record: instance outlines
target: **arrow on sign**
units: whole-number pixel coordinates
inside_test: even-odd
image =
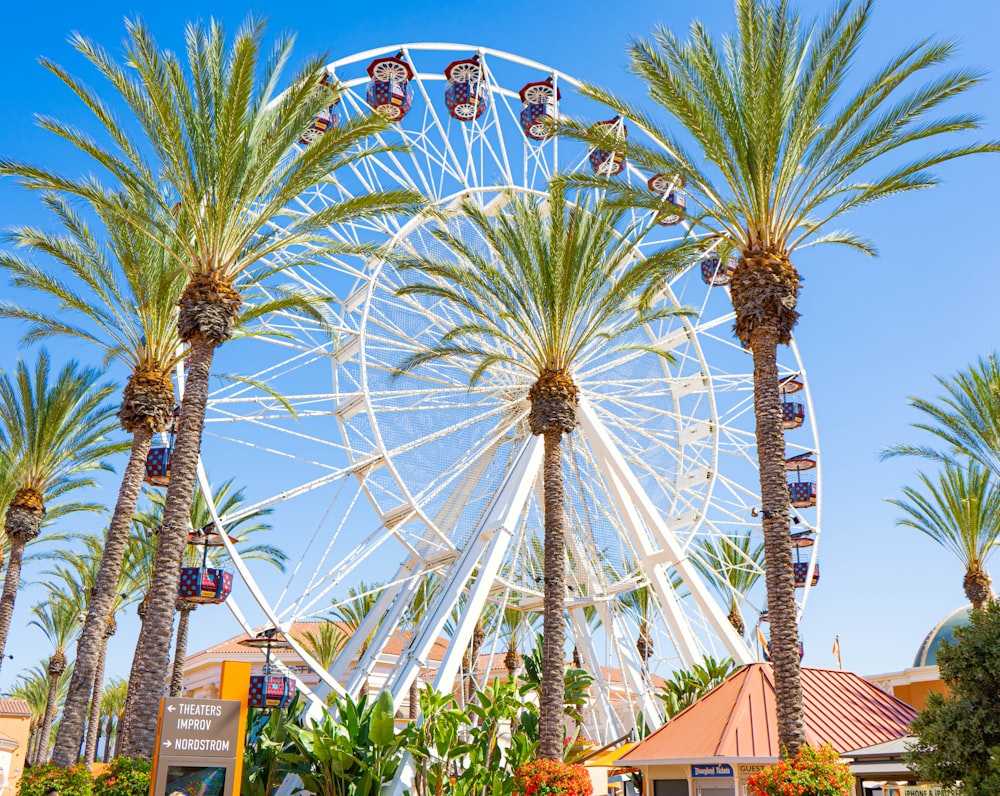
[[[162,742],[163,747],[164,746],[170,748],[172,745],[171,741],[169,740]]]
[[[176,710],[175,709],[174,705],[170,704],[166,708],[168,712],[173,712]]]

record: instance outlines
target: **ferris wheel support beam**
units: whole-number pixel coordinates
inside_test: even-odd
[[[754,660],[751,650],[737,633],[701,578],[618,450],[603,424],[585,399],[581,399],[579,415],[583,429],[594,448],[596,454],[612,477],[614,497],[626,518],[632,520],[636,510],[655,541],[662,549],[658,552],[654,551],[646,534],[638,528],[630,528],[642,556],[649,559],[643,561],[658,596],[663,599],[659,582],[666,582],[666,592],[669,596],[663,607],[678,641],[679,653],[689,667],[701,659],[690,628],[680,615],[672,612],[680,610],[675,596],[665,577],[665,566],[673,566],[681,577],[704,616],[723,643],[729,656],[740,666]]]
[[[633,642],[626,634],[624,623],[614,615],[611,605],[605,601],[596,606],[598,614],[618,657],[625,682],[632,693],[633,715],[637,721],[639,714],[634,712],[637,706],[647,726],[658,727],[664,723],[663,714],[653,694],[652,682],[645,671]]]
[[[596,728],[599,738],[605,742],[622,737],[624,730],[612,706],[610,689],[600,664],[601,658],[596,648],[587,620],[582,607],[569,610],[569,615],[574,641],[579,651],[584,668],[593,676],[599,697],[593,701]]]
[[[401,663],[384,686],[392,694],[397,710],[420,668],[427,668],[429,654],[461,596],[468,586],[466,604],[434,680],[434,688],[439,691],[450,690],[456,677],[463,653],[470,643],[476,622],[482,612],[529,496],[541,463],[542,449],[540,438],[532,436],[524,444],[489,509],[475,530],[469,543],[456,563],[451,577],[445,582],[421,631],[412,637],[401,657]]]

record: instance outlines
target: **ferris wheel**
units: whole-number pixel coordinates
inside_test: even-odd
[[[370,594],[372,607],[329,670],[291,642],[322,679],[308,694],[318,702],[332,689],[356,692],[379,665],[398,705],[417,676],[450,691],[461,677],[493,676],[509,648],[524,653],[533,638],[532,616],[542,608],[540,440],[527,431],[527,388],[522,376],[498,368],[470,389],[470,369],[459,362],[435,363],[398,376],[401,361],[463,319],[459,309],[422,296],[397,296],[405,280],[389,262],[330,257],[306,270],[285,269],[281,278],[327,300],[323,325],[291,314],[270,321],[271,337],[227,346],[217,358],[250,378],[225,383],[211,394],[204,433],[202,483],[209,471],[238,479],[257,500],[240,514],[268,507],[277,543],[295,562],[281,579],[251,570],[228,545],[245,590],[227,602],[247,629],[261,622],[288,630],[297,621],[326,617],[354,595]],[[595,676],[589,736],[607,741],[625,734],[640,713],[650,727],[662,720],[656,680],[711,655],[747,662],[758,657],[754,631],[736,632],[729,616],[734,610],[758,628],[766,603],[760,560],[751,553],[761,540],[750,357],[731,334],[733,311],[726,292],[729,265],[707,248],[704,259],[671,279],[659,300],[695,310],[691,317],[660,320],[632,333],[637,347],[589,350],[574,375],[581,390],[578,428],[564,441],[569,636],[582,666]],[[456,44],[412,44],[371,50],[329,63],[324,84],[340,87],[339,99],[302,135],[302,147],[345,119],[376,109],[394,121],[378,142],[386,151],[353,163],[297,199],[291,213],[313,214],[337,199],[377,189],[416,188],[447,212],[466,199],[501,214],[512,191],[544,200],[549,177],[584,169],[648,188],[664,199],[664,211],[635,211],[620,233],[634,241],[636,255],[688,234],[682,221],[683,184],[668,175],[642,174],[622,156],[547,135],[546,116],[590,116],[625,137],[645,134],[628,120],[613,119],[575,94],[577,80],[537,62],[490,49]],[[800,609],[818,577],[817,544],[820,532],[819,449],[805,369],[793,342],[780,362]],[[385,244],[417,254],[444,254],[431,232],[442,223],[482,246],[459,215],[432,218],[380,218],[329,229],[340,240]],[[462,663],[472,644],[482,665]],[[418,611],[414,600],[434,584]],[[669,361],[638,346],[669,352]]]

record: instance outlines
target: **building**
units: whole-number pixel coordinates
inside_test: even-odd
[[[966,605],[950,613],[942,619],[930,630],[918,649],[911,667],[898,672],[869,676],[868,679],[884,690],[920,710],[926,705],[927,697],[930,693],[948,694],[947,686],[941,681],[937,661],[937,652],[942,642],[946,641],[951,642],[956,628],[969,625],[972,605]]]
[[[746,796],[746,779],[753,773],[779,760],[773,669],[769,663],[754,663],[741,668],[720,685],[617,759],[618,766],[638,768],[642,774],[644,796]],[[841,753],[904,737],[917,713],[913,708],[850,671],[802,667],[802,682],[807,744],[816,745],[830,744]]]
[[[0,796],[16,796],[23,771],[30,736],[31,714],[27,700],[20,699],[0,698]]]

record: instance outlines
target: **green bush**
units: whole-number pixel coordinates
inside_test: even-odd
[[[93,796],[146,796],[150,791],[151,768],[151,762],[143,759],[133,759],[125,757],[120,757],[112,760],[107,769],[94,779]],[[61,791],[60,796],[65,796]]]
[[[88,768],[81,763],[69,768],[65,768],[46,763],[26,768],[21,778],[19,790],[20,796],[43,796],[52,788],[58,789],[60,796],[93,796],[93,782]]]

